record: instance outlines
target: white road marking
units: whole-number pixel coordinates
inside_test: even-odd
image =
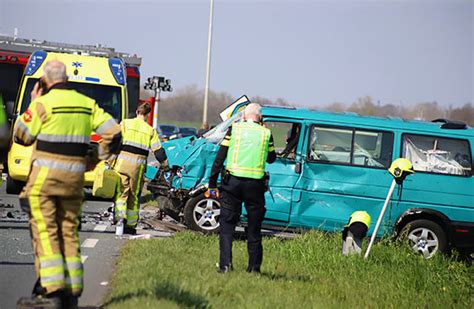
[[[86,259],[87,261],[88,256],[81,255],[81,262],[84,263],[85,263]]]
[[[107,225],[102,224],[98,224],[100,225],[96,225],[94,228],[94,231],[104,232],[107,228]]]
[[[81,246],[81,247],[86,248],[94,248],[99,240],[97,239],[89,238],[85,240],[84,241]]]

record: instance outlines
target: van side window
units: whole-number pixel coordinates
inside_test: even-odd
[[[391,161],[393,148],[393,133],[389,132],[381,132],[358,129],[348,128],[320,127],[314,125],[311,130],[310,141],[309,160],[319,162],[382,168],[388,167]]]
[[[265,126],[272,131],[276,153],[277,157],[281,157],[286,158],[293,160],[296,158],[296,150],[298,143],[300,133],[301,129],[301,125],[297,123],[282,122],[270,121],[266,121]]]
[[[403,139],[402,157],[409,159],[412,163],[415,171],[442,174],[472,176],[472,161],[469,144],[467,140],[454,139],[431,136],[404,134]]]

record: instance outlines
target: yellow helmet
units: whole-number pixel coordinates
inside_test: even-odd
[[[349,226],[352,224],[356,222],[360,222],[366,225],[367,229],[371,228],[370,227],[371,222],[371,218],[369,214],[365,211],[356,211],[351,214],[349,221],[349,223],[345,226]]]
[[[405,158],[399,158],[395,160],[394,160],[391,165],[389,169],[389,171],[393,176],[396,179],[403,179],[409,174],[413,174],[414,172],[412,163],[407,159]]]

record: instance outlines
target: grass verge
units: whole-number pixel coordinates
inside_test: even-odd
[[[245,241],[235,241],[234,246],[234,272],[226,274],[216,274],[215,264],[218,259],[218,240],[217,236],[207,237],[186,231],[168,239],[137,240],[128,242],[122,252],[106,303],[106,308],[178,308],[183,307],[206,308],[266,308],[385,307],[408,308],[474,308],[474,269],[461,262],[440,255],[428,260],[412,254],[405,247],[382,242],[375,245],[367,262],[360,256],[342,257],[341,252],[340,234],[329,235],[315,231],[300,235],[291,241],[274,238],[264,238],[264,262],[261,275],[249,274],[245,272],[247,257]]]

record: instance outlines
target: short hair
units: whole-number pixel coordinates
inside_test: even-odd
[[[249,103],[251,104],[247,105],[244,111],[245,116],[253,115],[262,116],[261,112],[261,108],[260,104],[256,103]]]
[[[151,107],[150,103],[146,102],[140,105],[139,105],[136,111],[138,114],[145,115],[149,114],[151,111]]]
[[[53,61],[48,61],[45,66],[44,69],[45,74],[44,75],[47,81],[51,83],[62,82],[68,81],[67,80],[66,68],[65,64],[60,61],[56,60],[51,60]]]

